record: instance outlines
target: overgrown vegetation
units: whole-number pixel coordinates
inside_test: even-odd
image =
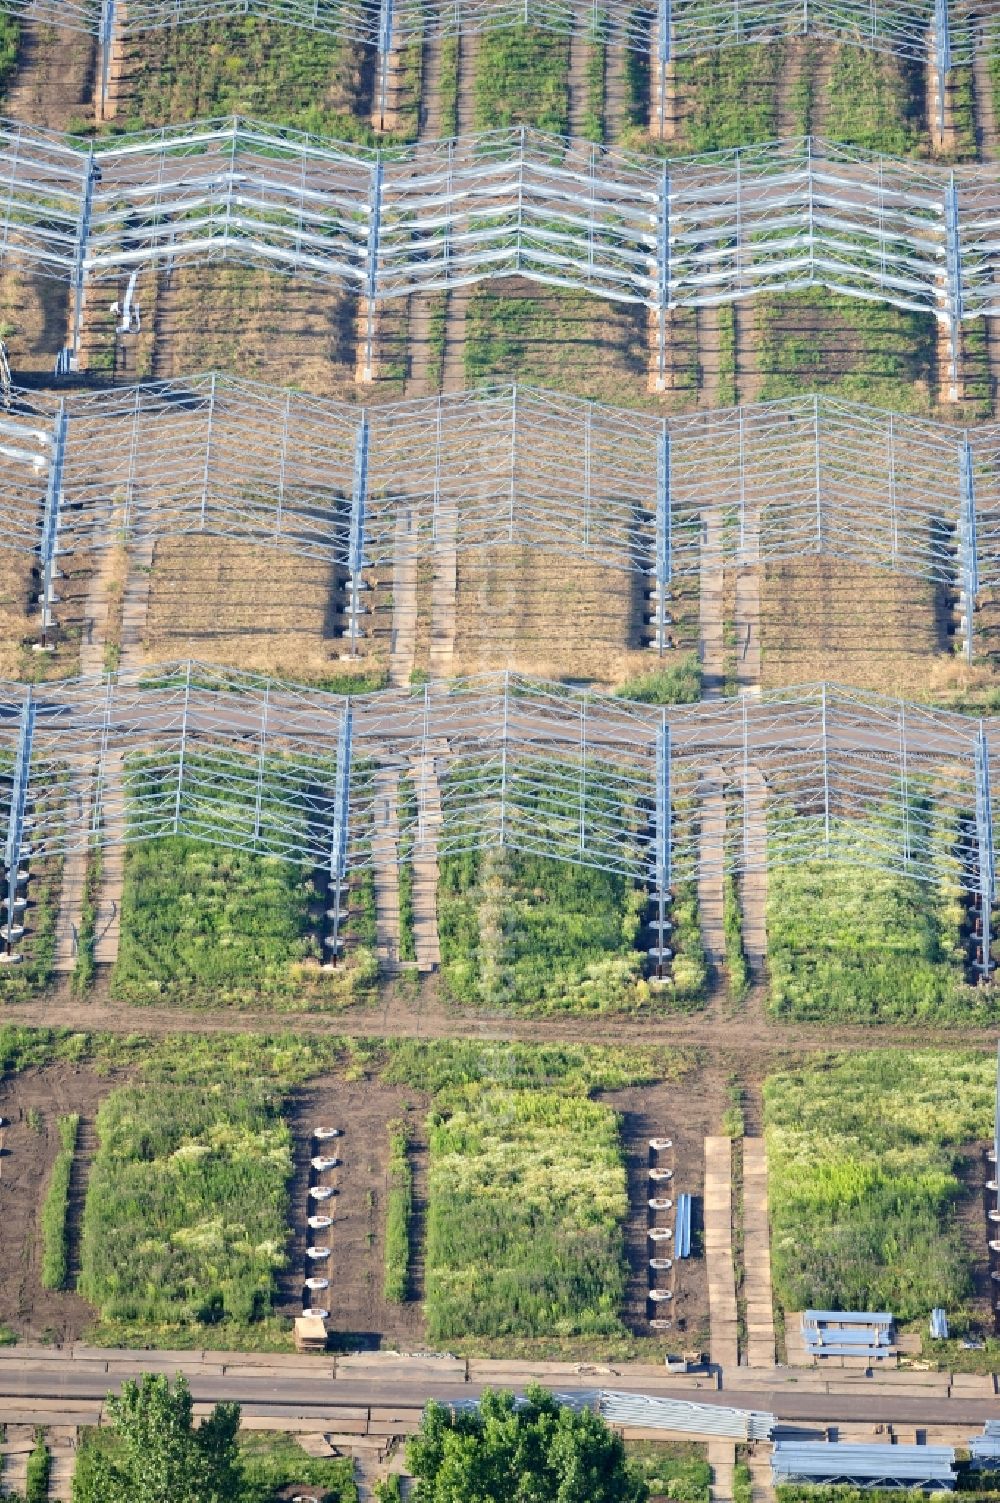
[[[386,1208],[384,1297],[391,1303],[402,1303],[407,1299],[409,1292],[410,1240],[410,1224],[413,1206],[413,1173],[409,1158],[409,1131],[405,1122],[397,1121],[389,1124],[389,1139],[388,1190]]]
[[[460,39],[458,33],[450,33],[442,37],[440,45],[439,96],[442,138],[451,138],[458,133],[458,99],[459,55]]]
[[[35,1444],[28,1458],[26,1472],[25,1503],[48,1503],[51,1466],[51,1456],[46,1443],[44,1429],[39,1429],[36,1433]]]
[[[812,288],[780,294],[763,294],[754,301],[758,366],[763,376],[760,400],[820,391],[905,412],[927,413],[930,409],[937,362],[937,329],[934,317]]]
[[[964,918],[959,886],[944,873],[934,885],[871,867],[870,858],[871,828],[859,822],[836,822],[831,857],[808,859],[793,865],[772,862],[768,885],[767,919],[770,978],[769,1008],[774,1016],[797,1019],[901,1022],[916,1019],[993,1019],[998,1012],[991,993],[966,985],[960,927]],[[814,849],[822,850],[823,830],[817,820]],[[808,833],[802,815],[800,836],[804,843]]]
[[[42,1211],[42,1245],[41,1280],[44,1289],[57,1290],[65,1287],[68,1275],[68,1227],[67,1222],[71,1176],[76,1150],[80,1118],[77,1112],[60,1117],[58,1124],[60,1147],[54,1162]]]
[[[8,81],[16,70],[20,40],[20,23],[10,12],[1,12],[0,17],[0,100],[4,96]]]
[[[776,1299],[787,1311],[807,1308],[888,1309],[900,1320],[924,1318],[935,1305],[948,1309],[950,1323],[957,1322],[971,1288],[968,1260],[953,1207],[959,1196],[963,1150],[992,1136],[995,1095],[995,1060],[985,1055],[924,1051],[874,1051],[819,1058],[801,1069],[771,1076],[764,1088],[772,1234],[772,1266]]]
[[[512,278],[510,283],[472,289],[469,300],[463,361],[468,386],[504,379],[532,383],[616,404],[639,407],[656,405],[647,392],[648,347],[647,310],[596,298],[591,293],[565,288],[531,288],[530,296],[522,291],[524,284]]]
[[[214,1004],[248,1004],[263,996],[285,1007],[302,1008],[315,999],[333,1006],[349,1001],[375,980],[373,879],[369,870],[357,883],[353,910],[343,927],[347,956],[334,972],[321,972],[318,922],[312,911],[320,897],[305,867],[235,846],[253,844],[255,820],[263,825],[283,817],[275,812],[291,777],[303,780],[301,771],[290,774],[277,762],[261,778],[259,813],[252,798],[229,798],[218,758],[214,759],[203,781],[190,753],[185,764],[181,809],[188,828],[202,828],[208,840],[218,840],[223,831],[233,847],[177,834],[131,844],[126,854],[121,913],[121,941],[111,984],[114,996],[136,1003],[210,1000]],[[180,770],[136,758],[130,763],[128,792],[132,809],[160,808],[169,817]],[[233,756],[225,766],[235,788],[250,777],[257,784],[256,764]],[[274,805],[269,803],[272,781],[276,784]]]
[[[474,88],[474,130],[486,131],[524,123],[546,132],[564,135],[568,133],[568,86],[569,38],[534,26],[519,24],[481,34],[477,53]]]
[[[370,144],[411,138],[416,132],[420,82],[419,49],[408,48],[403,60],[398,128],[379,137],[361,106],[362,61],[358,47],[329,33],[290,26],[255,16],[222,19],[182,27],[154,29],[141,33],[141,46],[129,60],[129,127],[237,114],[347,141]]]
[[[572,1095],[617,1090],[658,1080],[681,1080],[691,1068],[693,1057],[681,1050],[652,1049],[560,1044],[530,1044],[513,1041],[490,1047],[475,1039],[431,1040],[401,1039],[386,1042],[387,1057],[381,1069],[381,1079],[388,1084],[404,1084],[432,1095],[474,1086],[502,1085],[509,1089],[543,1089]]]
[[[250,1433],[242,1433],[238,1440],[246,1503],[274,1503],[288,1496],[287,1489],[306,1487],[320,1490],[324,1503],[357,1503],[358,1494],[353,1474],[354,1466],[351,1457],[310,1457],[292,1436],[273,1433]]]
[[[492,1085],[472,1085],[439,1097],[430,1121],[430,1183],[426,1254],[426,1305],[429,1337],[437,1342],[470,1336],[535,1336],[616,1335],[622,1332],[619,1313],[627,1277],[621,1226],[629,1205],[616,1113],[596,1103],[545,1090],[527,1091]]]
[[[690,652],[679,660],[651,670],[628,680],[620,685],[615,691],[618,697],[638,702],[665,705],[681,703],[698,703],[702,693],[702,668],[697,652]]]
[[[534,1012],[622,1010],[649,1003],[651,990],[642,977],[642,958],[636,946],[647,902],[645,892],[618,875],[519,852],[487,851],[444,857],[440,863],[438,918],[443,977],[452,997],[466,1003]]]
[[[217,1004],[251,1001],[262,994],[294,1003],[299,996],[304,961],[318,963],[319,955],[309,933],[309,905],[314,893],[301,868],[287,862],[202,843],[180,835],[129,847],[126,856],[119,953],[113,976],[113,994],[133,1002],[206,998]]]
[[[80,1290],[116,1332],[132,1329],[163,1334],[220,1325],[236,1341],[269,1315],[276,1273],[285,1263],[287,1183],[292,1170],[290,1133],[279,1112],[280,1096],[261,1083],[232,1077],[218,1084],[148,1088],[133,1084],[110,1092],[96,1116],[99,1147],[92,1167],[83,1217]]]
[[[644,1479],[655,1503],[659,1499],[669,1499],[673,1503],[709,1503],[712,1470],[705,1457],[704,1447],[695,1443],[660,1441],[631,1442],[627,1446],[628,1455]]]
[[[726,964],[731,993],[735,1001],[743,1001],[749,989],[750,979],[749,967],[743,945],[742,918],[742,906],[735,876],[727,874],[724,880],[723,909]]]
[[[584,139],[600,144],[604,138],[606,54],[606,44],[602,42],[592,33],[587,45],[586,60],[586,84],[585,107],[578,134]]]
[[[898,157],[913,154],[923,145],[924,75],[920,66],[887,54],[856,46],[837,47],[832,63],[823,133],[827,139]]]
[[[680,138],[674,150],[711,151],[770,141],[777,136],[777,98],[785,48],[779,40],[708,51],[696,57],[678,59],[675,65],[678,90],[685,106]]]

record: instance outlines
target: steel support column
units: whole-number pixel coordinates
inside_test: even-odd
[[[667,598],[672,582],[672,559],[671,538],[672,516],[671,455],[671,438],[664,419],[657,446],[657,483],[655,537],[655,632],[653,645],[661,657],[667,646],[667,627],[668,623]]]
[[[946,241],[946,316],[948,321],[950,342],[950,378],[953,389],[953,399],[957,399],[959,374],[960,338],[960,328],[964,313],[962,283],[962,260],[959,197],[953,171],[945,188],[944,203],[944,217]]]
[[[358,620],[363,613],[360,596],[364,586],[363,579],[365,534],[368,488],[369,453],[370,431],[368,414],[364,411],[356,433],[351,507],[348,568],[349,574],[347,614],[351,654],[355,655],[357,638],[364,635]]]
[[[657,0],[657,60],[659,68],[659,133],[662,140],[665,121],[666,71],[672,56],[672,0]]]
[[[369,222],[366,255],[366,327],[363,372],[363,380],[370,383],[374,378],[375,305],[378,282],[378,265],[381,231],[381,214],[384,170],[381,152],[378,152],[372,168],[369,190]]]
[[[180,832],[180,819],[184,779],[185,773],[190,704],[191,672],[191,662],[187,666],[180,735],[180,746],[178,762],[178,770],[173,827],[173,833],[176,837]]]
[[[30,768],[36,712],[32,689],[28,687],[20,716],[18,740],[12,779],[9,816],[4,858],[6,871],[6,917],[3,928],[6,959],[11,960],[18,958],[13,951],[14,940],[23,932],[23,927],[17,923],[17,913],[26,906],[26,900],[18,897],[18,886],[27,879],[27,872],[22,867],[22,861],[29,853],[25,840],[26,811]]]
[[[69,350],[63,352],[61,373],[66,374],[77,367],[82,323],[85,279],[85,265],[90,232],[94,188],[99,172],[95,159],[94,146],[91,142],[87,158],[81,206],[74,250],[74,263],[72,277],[73,301],[73,322]],[[61,364],[57,361],[57,373]]]
[[[111,59],[115,25],[116,0],[102,0],[99,33],[99,120],[104,121],[106,113]]]
[[[938,91],[938,125],[939,135],[943,137],[945,126],[945,98],[946,78],[952,67],[948,0],[935,0],[934,27],[934,54]]]
[[[659,975],[664,975],[672,952],[667,941],[672,927],[667,915],[672,881],[671,780],[671,743],[670,730],[664,709],[656,736],[655,801],[653,891],[651,898],[654,914],[652,925],[653,937],[650,953]]]
[[[994,1131],[994,1143],[993,1148],[994,1164],[998,1167],[993,1179],[997,1181],[1000,1176],[1000,1043],[998,1043],[997,1054],[996,1099]],[[1000,1193],[997,1198],[1000,1200]]]
[[[670,248],[670,202],[671,180],[669,170],[665,165],[662,173],[660,195],[660,217],[657,247],[657,390],[664,390],[666,381],[666,320],[670,302],[671,257]]]
[[[394,12],[393,0],[381,0],[380,7],[378,40],[379,108],[379,129],[384,131],[387,99],[388,71],[389,57],[392,48]]]
[[[978,880],[981,928],[981,960],[974,963],[984,979],[988,979],[991,971],[991,959],[990,955],[992,907],[995,889],[995,872],[989,755],[989,749],[983,721],[980,720],[975,739],[974,750],[976,794],[976,825],[978,860]]]
[[[52,444],[39,553],[39,564],[41,576],[40,606],[41,610],[41,640],[39,646],[43,649],[51,648],[48,635],[54,625],[52,610],[58,599],[54,592],[55,581],[59,574],[57,563],[59,532],[61,517],[62,487],[68,420],[64,402],[60,401],[53,429]]]
[[[350,781],[353,746],[353,706],[348,695],[338,736],[333,819],[328,871],[328,890],[332,898],[332,905],[327,909],[328,929],[325,939],[325,946],[330,952],[330,961],[336,963],[340,947],[340,927],[343,916],[343,890],[346,874],[349,843]]]
[[[965,639],[965,654],[967,661],[972,662],[974,650],[974,616],[976,600],[979,590],[978,548],[974,461],[970,443],[967,434],[963,441],[959,457],[960,481],[960,503],[958,533],[960,577],[960,601]]]

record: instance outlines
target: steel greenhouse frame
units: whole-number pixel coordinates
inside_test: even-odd
[[[509,848],[614,872],[648,885],[653,906],[680,882],[723,873],[697,836],[706,765],[720,779],[732,816],[721,860],[726,871],[749,872],[826,857],[949,887],[979,905],[983,935],[991,933],[996,772],[1000,751],[1000,723],[823,685],[683,707],[652,707],[507,673],[347,697],[189,661],[112,678],[0,686],[0,810],[8,884],[15,883],[26,861],[174,833],[327,870],[336,893],[349,873],[371,863],[378,777],[413,777],[413,811],[400,842],[443,855],[472,849]]]
[[[478,34],[521,24],[634,50],[654,58],[662,71],[675,59],[731,46],[802,34],[864,47],[932,66],[938,79],[939,123],[943,128],[944,82],[952,67],[969,65],[982,25],[972,0],[586,0],[372,0],[133,0],[119,11],[116,0],[2,0],[1,8],[30,22],[59,25],[98,36],[102,53],[99,77],[102,102],[107,94],[109,60],[114,38],[156,28],[252,15],[329,34],[378,52],[379,108],[385,108],[388,59],[392,53],[421,40],[425,34]]]
[[[366,407],[211,374],[132,387],[60,394],[14,389],[9,413],[0,414],[0,547],[35,557],[39,571],[43,637],[52,622],[51,604],[61,560],[102,547],[208,535],[328,560],[343,576],[352,631],[360,629],[362,574],[392,565],[403,549],[417,561],[434,557],[443,532],[459,554],[518,544],[646,579],[653,644],[664,641],[672,588],[722,566],[745,567],[814,555],[890,570],[954,590],[961,602],[965,648],[972,655],[976,599],[1000,586],[1000,423],[964,428],[819,396],[664,418],[528,387],[506,386]]]
[[[62,279],[74,288],[73,350],[78,346],[85,288],[141,270],[164,270],[182,261],[226,259],[301,275],[367,300],[370,313],[390,300],[516,274],[543,284],[574,288],[651,311],[659,374],[666,368],[666,316],[673,309],[733,303],[756,294],[815,287],[935,317],[950,332],[952,373],[956,379],[962,321],[1000,315],[1000,181],[990,164],[955,167],[890,159],[809,137],[672,161],[646,157],[518,127],[380,152],[231,117],[89,143],[8,121],[0,124],[0,267]],[[375,318],[371,315],[365,360],[371,368]]]

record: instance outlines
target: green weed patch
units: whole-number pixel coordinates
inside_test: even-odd
[[[287,1186],[292,1171],[291,1136],[279,1113],[280,1099],[257,1084],[229,1082],[225,1085],[148,1088],[130,1085],[111,1092],[96,1116],[99,1147],[92,1167],[83,1217],[80,1290],[97,1309],[102,1321],[143,1330],[221,1326],[237,1340],[243,1331],[269,1316],[276,1272],[284,1266],[287,1231]]]
[[[564,135],[568,133],[568,88],[569,38],[532,26],[517,25],[486,33],[480,39],[476,62],[474,90],[474,130],[483,131],[524,124],[546,132]]]
[[[616,1114],[607,1107],[555,1093],[472,1086],[441,1099],[431,1118],[426,1270],[428,1332],[434,1342],[461,1336],[557,1336],[622,1334],[619,1312],[624,1293],[626,1272],[621,1224],[627,1212],[627,1189]]]
[[[769,1008],[774,1017],[823,1021],[904,1022],[916,1019],[989,1021],[998,1014],[992,996],[966,984],[960,929],[963,914],[958,887],[945,881],[932,885],[870,867],[867,826],[848,827],[844,822],[837,825],[834,855],[791,865],[771,864],[767,909],[768,949],[771,982]],[[822,832],[817,821],[817,849],[822,847]]]
[[[932,1307],[943,1306],[956,1318],[970,1291],[968,1260],[952,1208],[959,1194],[963,1148],[992,1136],[995,1099],[995,1060],[985,1056],[934,1051],[881,1051],[824,1057],[802,1069],[771,1076],[764,1088],[772,1232],[772,1266],[776,1298],[786,1311],[806,1308],[889,1309],[901,1320],[925,1318]]]

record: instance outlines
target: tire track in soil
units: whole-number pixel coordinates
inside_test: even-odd
[[[583,138],[588,106],[588,90],[587,67],[590,47],[585,35],[575,28],[570,37],[569,62],[567,79],[569,135],[574,138]]]
[[[22,23],[16,69],[11,82],[0,100],[0,113],[11,119],[50,130],[65,131],[82,116],[94,116],[97,60],[97,38],[59,26]]]
[[[626,49],[622,46],[610,46],[605,47],[604,112],[604,139],[606,143],[613,144],[619,142],[627,125],[627,100]]]
[[[410,297],[408,312],[408,366],[405,397],[425,396],[431,394],[436,385],[431,378],[431,353],[430,344],[435,301],[441,294],[416,293]],[[420,140],[438,140],[442,134],[441,72],[442,64],[442,32],[438,28],[425,32],[422,55],[422,82],[418,134]]]
[[[835,1050],[848,1052],[938,1048],[947,1050],[976,1049],[996,1053],[996,1028],[902,1026],[882,1025],[879,1029],[770,1021],[748,1008],[736,1015],[670,1015],[614,1019],[617,1043],[716,1049],[725,1057],[739,1051],[782,1057]],[[424,987],[416,1000],[394,989],[381,1010],[363,1004],[334,1014],[296,1013],[296,1033],[316,1038],[468,1038],[498,1042],[607,1043],[608,1020],[577,1017],[570,1023],[556,1019],[522,1019],[509,1014],[453,1010],[439,1002],[435,989]],[[99,980],[91,992],[86,1011],[87,1032],[164,1037],[240,1034],[274,1035],[274,1012],[188,1011],[181,1009],[123,1007],[112,1000],[106,983]],[[49,990],[43,1002],[46,1026],[81,1030],[81,1006],[65,986]],[[4,1009],[5,1022],[38,1027],[39,1003],[8,1003]]]
[[[69,1286],[75,1289],[78,1285],[82,1270],[82,1228],[84,1207],[91,1169],[99,1145],[95,1122],[92,1115],[81,1113],[78,1131],[77,1144],[71,1172],[67,1216],[67,1235]]]
[[[445,508],[440,515],[434,549],[431,620],[430,674],[432,678],[450,677],[453,669],[457,604],[457,515],[453,508]],[[444,392],[460,392],[466,386],[464,361],[468,312],[473,293],[467,286],[448,292],[445,326],[442,384]],[[474,120],[474,78],[479,38],[462,32],[459,48],[458,134],[471,132]]]

